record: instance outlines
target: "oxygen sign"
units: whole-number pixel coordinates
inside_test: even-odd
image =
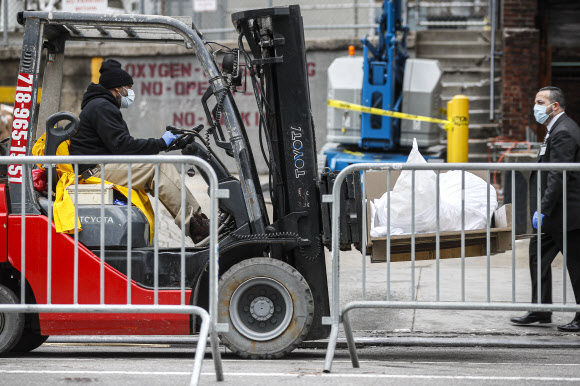
[[[11,141],[10,156],[22,156],[26,155],[27,139],[32,96],[33,74],[29,74],[19,73],[16,90],[11,137]],[[9,182],[14,183],[22,183],[22,165],[17,165],[13,164],[8,167]]]

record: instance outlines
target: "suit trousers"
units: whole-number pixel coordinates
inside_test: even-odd
[[[161,163],[159,166],[159,175],[158,179],[159,187],[159,199],[169,212],[174,219],[175,223],[181,228],[181,194],[182,182],[181,175],[173,164]],[[143,190],[149,194],[154,195],[155,191],[155,164],[131,164],[132,178],[132,189],[139,190]],[[129,187],[128,174],[128,164],[105,164],[105,180],[114,184],[126,187]],[[184,186],[185,190],[185,234],[188,236],[190,231],[189,226],[194,212],[199,212],[201,208],[191,191]],[[102,172],[97,172],[94,176],[100,178]]]
[[[529,248],[529,259],[532,289],[532,303],[537,303],[552,304],[552,279],[551,264],[559,252],[563,253],[563,232],[548,232],[541,235],[541,301],[538,303],[537,292],[537,250],[538,238],[536,234],[531,238]],[[572,286],[575,298],[577,304],[580,304],[580,229],[578,229],[567,232],[567,258],[566,265]]]

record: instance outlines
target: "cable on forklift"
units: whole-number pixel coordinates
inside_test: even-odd
[[[223,162],[210,146],[209,135],[209,130],[213,128],[213,126],[206,130],[206,135],[208,138],[207,142],[199,133],[194,133],[194,134],[202,143],[208,150],[208,160],[210,154],[214,156],[214,157],[217,161],[226,171],[228,170],[224,163]]]
[[[273,199],[276,194],[276,190],[272,188],[272,162],[274,165],[277,176],[281,178],[281,174],[274,159],[271,147],[271,141],[269,135],[268,126],[265,121],[265,118],[263,114],[263,108],[260,100],[265,101],[263,88],[259,88],[261,99],[257,93],[257,87],[259,83],[256,79],[254,68],[251,63],[251,59],[248,53],[243,47],[242,39],[244,34],[240,33],[238,39],[239,50],[243,52],[247,67],[249,68],[250,76],[252,80],[252,84],[257,105],[260,116],[259,127],[259,142],[262,155],[269,170],[269,181],[270,194]],[[268,146],[269,156],[267,156],[264,148],[262,133],[263,135],[262,129],[266,138],[267,144]],[[269,111],[272,111],[271,107],[268,105]]]
[[[242,43],[243,34],[240,32],[238,39],[239,48],[244,55],[246,61],[246,65],[249,69],[255,98],[260,116],[260,120],[259,129],[260,137],[259,137],[262,154],[271,174],[272,170],[272,163],[276,166],[273,156],[268,129],[263,112],[263,107],[260,100],[263,99],[263,91],[259,89],[255,71],[251,63],[251,59],[247,51],[243,47],[243,41]],[[268,148],[269,156],[266,156],[263,146],[263,142],[261,137],[262,131],[262,122],[264,122],[264,130],[266,137]],[[277,168],[275,169],[281,178],[281,174]],[[259,90],[262,94],[262,99],[258,94]]]
[[[275,160],[272,149],[269,128],[264,113],[264,105],[270,114],[273,111],[266,98],[262,83],[258,81],[248,52],[244,49],[242,40],[244,34],[240,34],[238,38],[238,47],[237,51],[242,52],[246,61],[246,66],[249,69],[257,105],[260,116],[259,129],[259,137],[260,149],[269,170],[269,175],[273,176],[272,169],[277,173],[277,180],[282,178],[281,172]],[[210,147],[210,140],[209,136],[214,132],[221,119],[224,101],[227,94],[225,90],[220,90],[221,92],[215,107],[215,113],[213,125],[206,132],[206,146],[208,149],[208,157],[211,151]],[[213,56],[222,49],[214,50],[211,44],[215,44],[225,49],[229,52],[233,52],[237,49],[232,49],[216,42],[206,42],[213,52]],[[234,55],[234,71],[236,74],[239,69],[238,55]],[[270,191],[271,195],[276,195],[276,191],[273,187],[271,176],[269,180]],[[222,77],[217,77],[209,81],[211,82],[217,78],[223,79],[226,83],[226,87],[230,87],[232,83]],[[262,135],[266,136],[266,141],[269,155],[267,155],[264,146]]]
[[[205,137],[206,142],[207,154],[208,159],[209,159],[211,154],[212,154],[212,150],[210,147],[210,137],[213,133],[215,129],[215,126],[212,125],[206,129],[206,139]]]
[[[206,147],[208,151],[208,159],[213,152],[210,147],[210,135],[213,135],[215,130],[221,119],[224,101],[227,94],[227,90],[223,89],[218,99],[218,101],[215,107],[215,114],[213,123],[206,131]],[[228,86],[229,88],[229,83]]]
[[[216,110],[215,117],[214,117],[217,123],[219,123],[220,122],[223,108],[223,103],[224,103],[227,92],[226,90],[222,90],[217,103],[216,106]]]
[[[173,126],[168,126],[169,131],[171,127],[171,130],[174,134],[178,133],[183,134],[192,135],[197,138],[198,138],[208,151],[207,156],[208,161],[211,155],[212,155],[224,170],[229,173],[228,169],[219,156],[211,148],[209,138],[209,134],[214,127],[213,126],[209,127],[206,131],[206,139],[204,139],[200,133],[196,130],[185,129],[181,128],[177,128]]]
[[[233,49],[217,42],[213,41],[207,41],[205,42],[208,46],[209,45],[212,49],[213,52],[213,46],[212,48],[211,46],[211,44],[214,44],[226,49],[231,52]]]
[[[239,49],[244,55],[246,65],[249,69],[255,98],[260,116],[259,133],[260,146],[262,154],[269,169],[270,176],[273,176],[272,167],[275,171],[278,179],[282,180],[282,174],[275,160],[272,149],[269,129],[263,110],[263,106],[260,100],[263,100],[271,113],[272,109],[267,102],[267,98],[265,98],[265,93],[260,84],[256,78],[256,74],[254,70],[250,56],[243,46],[243,35],[241,32],[238,37],[238,45]],[[261,136],[262,132],[262,127],[266,139],[269,155],[269,157],[266,156]],[[272,189],[272,184],[269,179],[270,187],[270,195],[276,195],[275,189]],[[262,98],[257,94],[260,93]]]

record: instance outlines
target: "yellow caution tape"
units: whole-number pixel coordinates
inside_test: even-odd
[[[453,125],[451,121],[416,115],[403,113],[399,112],[391,111],[354,104],[347,102],[329,99],[328,102],[328,106],[340,109],[356,111],[377,115],[387,116],[395,118],[436,123],[443,124],[445,130],[450,130]]]
[[[364,156],[364,153],[360,152],[352,151],[348,150],[344,149],[346,150],[343,150],[343,153],[356,156]]]

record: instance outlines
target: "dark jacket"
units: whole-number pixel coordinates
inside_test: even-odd
[[[168,147],[162,138],[136,139],[130,135],[127,125],[123,119],[119,104],[111,92],[99,84],[91,83],[84,94],[81,107],[79,132],[72,138],[69,150],[70,155],[146,155],[157,154]],[[79,165],[79,174],[90,167],[96,165]]]
[[[580,162],[580,129],[576,123],[564,113],[554,124],[545,143],[546,150],[544,155],[538,155],[537,163],[571,163]],[[541,172],[541,212],[546,215],[543,222],[542,231],[563,233],[563,173],[559,171]],[[567,230],[580,229],[580,172],[568,172],[566,181],[567,187]],[[533,172],[530,179],[530,207],[532,215],[536,210],[537,204],[537,173]]]

